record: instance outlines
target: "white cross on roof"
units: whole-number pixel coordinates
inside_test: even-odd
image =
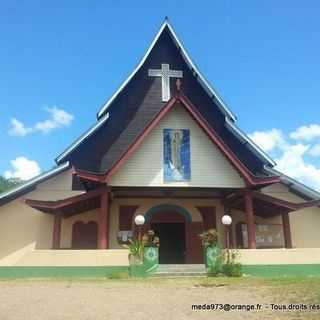
[[[178,70],[170,70],[170,68],[169,64],[161,64],[161,69],[149,69],[148,74],[151,77],[161,77],[162,79],[162,101],[167,102],[170,98],[170,78],[182,78],[183,76],[183,72]]]

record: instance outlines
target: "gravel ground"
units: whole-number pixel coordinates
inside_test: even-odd
[[[285,298],[275,298],[273,287],[269,285],[253,284],[248,285],[243,282],[230,283],[221,281],[214,283],[205,280],[191,279],[166,280],[158,279],[144,281],[122,280],[98,280],[78,281],[56,280],[30,280],[0,281],[0,320],[49,320],[54,319],[91,320],[128,319],[133,320],[156,319],[214,319],[320,319],[320,312],[309,313],[277,312],[268,310],[260,311],[192,311],[191,304],[218,303],[241,304],[250,304],[285,303]]]

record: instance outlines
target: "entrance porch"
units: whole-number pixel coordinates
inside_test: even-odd
[[[292,248],[292,241],[289,217],[289,212],[316,204],[311,201],[300,204],[293,203],[275,198],[257,191],[242,189],[235,190],[227,189],[197,188],[142,188],[108,187],[101,185],[80,195],[57,201],[43,201],[30,199],[24,200],[28,205],[53,216],[52,241],[52,249],[75,249],[79,250],[88,249],[123,249],[123,244],[127,244],[129,239],[137,235],[138,230],[134,223],[134,217],[139,214],[144,215],[146,220],[142,233],[152,228],[160,238],[160,262],[165,264],[198,263],[203,263],[203,257],[199,234],[205,230],[213,228],[218,230],[220,246],[224,247],[226,242],[225,229],[221,222],[222,216],[226,213],[232,216],[233,221],[229,235],[228,241],[233,248]]]

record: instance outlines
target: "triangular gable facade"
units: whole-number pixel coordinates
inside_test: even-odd
[[[132,186],[168,187],[173,186],[177,187],[228,188],[243,188],[246,184],[245,180],[234,166],[210,139],[205,132],[191,116],[181,103],[176,103],[163,117],[156,126],[144,139],[137,149],[109,179],[108,185],[113,186]],[[172,181],[166,181],[164,171],[164,131],[169,129],[176,130],[184,129],[189,131],[190,139],[190,179],[176,182]]]
[[[104,173],[108,171],[127,150],[137,137],[162,109],[166,103],[162,99],[162,82],[160,77],[149,77],[149,70],[160,69],[163,64],[169,65],[170,70],[177,70],[183,73],[181,80],[183,93],[191,102],[202,116],[207,120],[210,127],[214,129],[227,146],[232,149],[238,159],[253,175],[262,176],[270,176],[264,169],[264,165],[272,165],[272,161],[235,126],[235,118],[216,93],[196,68],[178,39],[169,23],[166,20],[142,61],[126,81],[98,113],[99,123],[104,119],[104,123],[98,126],[96,130],[89,130],[87,135],[83,135],[80,139],[57,158],[58,163],[68,160],[76,167],[85,170]],[[170,89],[173,96],[176,89],[175,83],[177,78],[170,78]]]

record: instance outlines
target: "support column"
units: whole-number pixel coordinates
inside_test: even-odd
[[[289,214],[288,212],[284,212],[283,214],[282,212],[282,220],[284,236],[285,248],[292,248],[292,244],[291,231],[290,227]]]
[[[232,223],[229,227],[229,246],[230,248],[234,248],[236,247],[234,243],[233,230],[234,228]]]
[[[109,216],[109,194],[107,189],[104,190],[106,191],[102,193],[100,201],[100,207],[98,221],[98,248],[101,249],[107,249],[108,247],[108,234],[109,226],[108,222]]]
[[[62,220],[61,215],[58,213],[54,215],[53,235],[52,242],[52,248],[55,249],[60,249],[61,230],[61,226]]]
[[[254,221],[254,217],[253,202],[251,193],[247,190],[244,194],[245,206],[245,211],[247,224],[248,242],[248,248],[251,249],[256,249],[256,230]]]

